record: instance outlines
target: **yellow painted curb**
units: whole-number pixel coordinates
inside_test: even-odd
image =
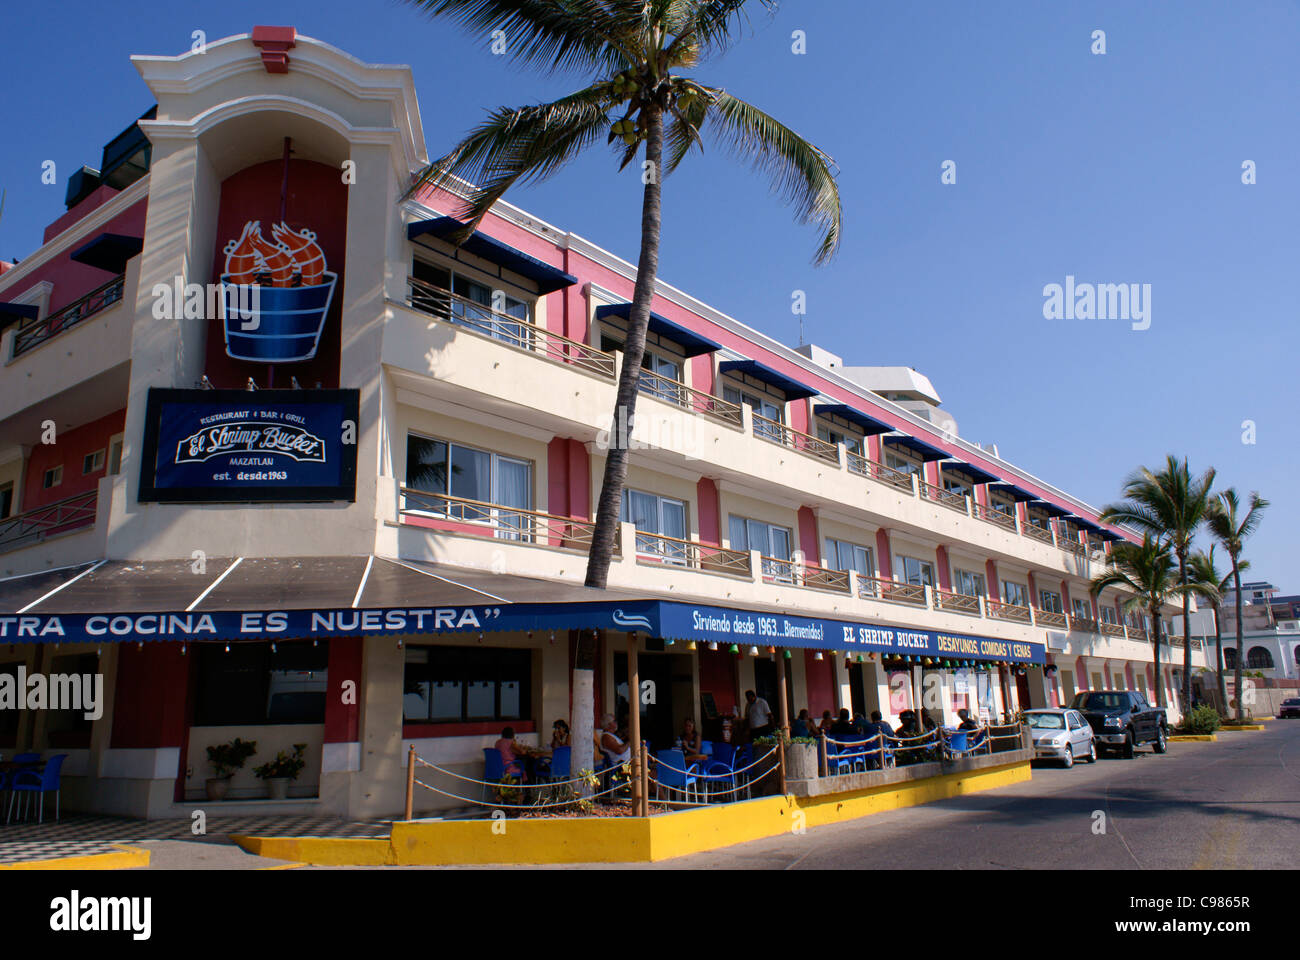
[[[1220,727],[1220,732],[1228,731],[1235,732],[1261,731],[1266,729],[1264,725],[1259,723],[1251,723],[1253,724],[1231,725],[1224,725]]]
[[[1215,734],[1201,735],[1189,735],[1173,735],[1168,738],[1170,742],[1217,742],[1217,737]]]
[[[1023,782],[1032,778],[1028,760],[992,767],[817,797],[780,796],[692,809],[647,818],[625,817],[550,819],[394,822],[390,839],[231,837],[246,852],[269,858],[324,865],[370,865],[535,864],[655,862],[870,815]]]
[[[0,870],[106,870],[148,867],[150,860],[150,853],[147,849],[115,845],[115,852],[90,855],[57,858],[0,865]]]

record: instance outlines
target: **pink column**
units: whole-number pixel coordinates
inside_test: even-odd
[[[951,583],[949,558],[947,549],[945,545],[939,545],[936,550],[936,563],[938,574],[939,588],[947,593],[952,591]]]
[[[1001,599],[996,563],[993,559],[986,560],[986,586],[989,598],[996,600]]]
[[[803,506],[797,511],[798,531],[800,548],[804,555],[804,563],[819,566],[821,558],[819,544],[817,519],[811,507]]]
[[[714,480],[703,476],[697,483],[698,530],[700,542],[716,546],[721,545],[720,532],[720,506],[718,489]]]
[[[876,533],[877,557],[879,569],[879,576],[883,579],[892,579],[892,557],[888,530],[884,528],[879,528]]]

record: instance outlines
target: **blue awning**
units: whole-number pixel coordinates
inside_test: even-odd
[[[1031,508],[1037,508],[1047,513],[1052,517],[1065,518],[1073,516],[1072,511],[1062,508],[1051,502],[1039,499],[1035,499],[1030,505]]]
[[[1111,542],[1122,542],[1127,540],[1127,538],[1120,534],[1108,529],[1102,529],[1101,534],[1102,539]]]
[[[786,395],[787,400],[795,400],[815,396],[820,391],[808,387],[776,371],[753,360],[737,360],[733,361],[723,361],[719,366],[720,373],[743,373],[779,389]]]
[[[647,330],[681,345],[687,358],[719,350],[721,345],[688,329],[658,314],[651,312]],[[597,319],[603,319],[610,316],[626,319],[630,316],[632,304],[626,302],[597,307],[595,314]]]
[[[815,404],[814,409],[815,414],[821,416],[836,416],[846,420],[860,427],[866,435],[870,436],[890,432],[895,428],[884,422],[874,418],[853,408],[846,404]]]
[[[1077,515],[1071,515],[1070,519],[1075,522],[1077,526],[1090,532],[1097,533],[1103,532],[1104,528],[1093,522]]]
[[[142,238],[105,232],[70,252],[70,259],[117,275],[125,272],[126,263],[142,250],[143,242]]]
[[[0,331],[13,324],[37,320],[39,314],[39,306],[24,304],[4,302],[0,302]]]
[[[540,293],[545,294],[578,283],[578,279],[515,248],[492,238],[479,231],[475,232],[459,246],[468,252],[528,278],[536,283]],[[444,239],[465,226],[460,221],[450,216],[445,216],[408,224],[408,239],[413,240],[425,235],[430,235]]]
[[[951,456],[949,452],[940,449],[910,436],[897,435],[895,436],[884,436],[883,441],[886,445],[904,450],[926,462],[944,460]]]
[[[998,482],[990,485],[989,489],[1003,494],[1010,497],[1017,502],[1028,502],[1038,500],[1038,495],[1030,492],[1014,484],[1007,482]]]
[[[946,471],[965,476],[972,483],[977,485],[998,481],[998,477],[972,464],[960,461],[943,462],[940,467]]]

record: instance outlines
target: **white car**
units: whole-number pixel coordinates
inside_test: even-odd
[[[1071,767],[1076,759],[1086,759],[1091,763],[1096,761],[1097,753],[1092,728],[1084,717],[1076,710],[1066,708],[1054,709],[1035,709],[1024,712],[1032,736],[1035,758],[1061,761],[1067,768]]]

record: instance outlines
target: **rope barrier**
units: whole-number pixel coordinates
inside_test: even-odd
[[[745,767],[730,770],[731,774],[737,774],[745,772],[755,767],[776,752],[776,748],[774,747]],[[661,765],[666,769],[686,775],[692,775],[692,769],[684,770],[673,766],[660,758],[651,756],[650,761],[657,765]],[[698,769],[701,764],[697,763],[693,767],[697,775],[704,772]],[[721,763],[723,762],[710,760],[710,763]]]
[[[439,789],[416,778],[413,782],[435,793],[473,805],[498,809],[540,810],[558,806],[571,806],[579,800],[592,800],[609,794],[623,788],[624,784],[614,785],[607,789],[585,797],[547,803],[513,804],[498,802],[489,802],[473,798],[464,797]],[[494,784],[494,786],[514,789],[518,785],[510,784]]]
[[[429,767],[447,775],[463,781],[488,786],[502,786],[499,781],[487,781],[461,775],[424,759],[417,754],[415,759],[419,764]],[[587,781],[586,777],[579,776],[567,780],[557,781],[547,781],[534,784],[509,784],[512,788],[531,789],[539,789]]]

